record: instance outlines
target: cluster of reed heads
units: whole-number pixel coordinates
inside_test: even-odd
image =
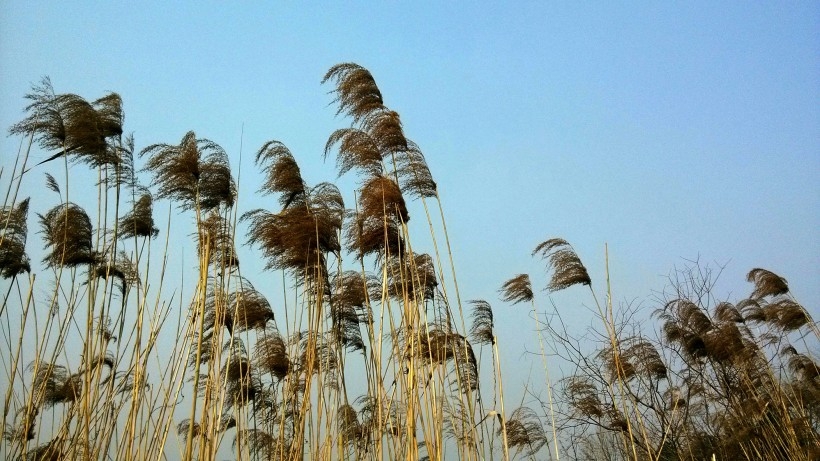
[[[537,245],[533,254],[547,261],[549,291],[588,285],[605,330],[601,350],[592,354],[582,341],[540,319],[529,275],[521,274],[500,285],[500,298],[508,304],[529,303],[546,375],[525,387],[530,402],[505,411],[499,344],[491,305],[485,300],[461,301],[437,186],[419,146],[405,136],[399,115],[387,107],[370,71],[349,62],[331,67],[321,83],[333,85],[334,103],[351,124],[330,134],[323,156],[335,156],[339,176],[354,173],[358,179],[352,208],[334,183],[306,184],[293,153],[280,141],[265,142],[254,159],[264,178],[258,194],[272,198],[270,207],[239,213],[237,188],[225,149],[188,131],[177,144],[152,144],[137,152],[133,137],[124,135],[122,102],[116,93],[91,102],[73,94],[56,94],[47,79],[31,90],[26,117],[9,130],[23,139],[0,216],[0,273],[7,284],[0,313],[6,353],[1,356],[5,376],[1,454],[9,459],[238,459],[491,459],[608,456],[612,459],[688,459],[799,455],[807,459],[817,453],[820,374],[813,359],[790,342],[793,333],[805,342],[818,331],[805,309],[789,296],[785,280],[760,268],[749,273],[756,292],[738,305],[718,304],[710,312],[707,297],[682,293],[660,311],[664,337],[656,341],[622,333],[609,297],[599,305],[586,268],[568,241],[554,238]],[[48,285],[37,284],[27,249],[29,199],[17,199],[23,182],[43,166],[27,167],[29,154],[36,145],[50,156],[40,164],[63,163],[63,184],[46,172],[46,185],[60,200],[38,218],[44,244],[41,266]],[[196,268],[187,268],[193,287],[171,287],[165,270],[180,250],[155,243],[163,233],[154,217],[155,200],[167,200],[183,219],[193,219]],[[70,197],[93,194],[70,181],[69,165],[82,163],[97,174],[97,213],[94,219]],[[428,223],[431,255],[413,249],[407,198],[419,203]],[[245,245],[264,262],[266,273],[243,276],[236,228],[245,228]],[[546,363],[557,355],[575,362],[577,374],[552,383]],[[275,303],[253,285],[280,288],[283,296]]]

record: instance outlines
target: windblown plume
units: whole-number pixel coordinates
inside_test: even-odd
[[[31,270],[30,265],[30,260],[25,251],[27,236],[27,217],[29,205],[29,197],[12,207],[0,209],[0,275],[7,279]]]
[[[337,115],[343,113],[351,117],[357,124],[373,112],[384,108],[382,96],[371,73],[363,67],[353,63],[341,63],[331,67],[325,75],[322,81],[322,85],[329,81],[336,84],[334,92],[336,96],[334,102],[338,103]]]
[[[99,127],[104,137],[118,137],[123,134],[124,114],[122,104],[122,100],[119,94],[115,93],[109,93],[109,94],[94,101],[92,105],[97,112],[99,119]]]
[[[235,337],[230,345],[228,358],[222,368],[221,373],[225,380],[225,385],[226,399],[225,406],[228,410],[235,405],[241,407],[255,400],[257,395],[262,392],[262,383],[251,362],[247,355],[243,342]]]
[[[155,227],[152,214],[153,204],[153,200],[149,191],[145,190],[140,196],[134,204],[133,209],[127,213],[120,219],[118,229],[120,238],[143,237],[156,238],[160,231]]]
[[[548,259],[553,272],[552,277],[547,287],[548,291],[555,291],[567,288],[576,284],[591,285],[591,280],[585,267],[570,244],[565,240],[558,238],[554,238],[541,243],[537,246],[533,252],[533,256],[540,254],[543,259]]]
[[[355,213],[345,226],[345,237],[348,243],[347,248],[360,259],[368,255],[376,255],[379,260],[388,255],[401,258],[405,252],[405,244],[400,225],[391,220],[386,220],[382,217],[367,216],[362,213]]]
[[[371,111],[362,119],[361,123],[363,130],[367,132],[376,143],[383,157],[392,156],[408,150],[408,141],[404,135],[401,121],[398,113],[386,108],[380,108]]]
[[[333,278],[332,284],[334,288],[332,303],[337,306],[354,308],[360,310],[365,310],[369,304],[369,300],[375,296],[378,297],[380,293],[381,285],[380,281],[373,275],[369,273],[363,273],[356,271],[345,271]]]
[[[531,409],[527,407],[520,407],[513,412],[505,423],[508,444],[510,448],[514,448],[525,456],[532,456],[540,450],[548,441],[546,434],[536,413]]]
[[[106,138],[119,136],[122,132],[122,112],[121,101],[118,95],[112,93],[92,103],[74,94],[55,94],[49,78],[44,78],[39,85],[34,86],[26,98],[32,101],[25,110],[30,115],[10,128],[10,134],[31,135],[45,151],[59,151],[37,165],[71,154],[76,159],[93,167],[118,164],[120,160],[116,149],[111,149]]]
[[[273,377],[280,381],[286,377],[291,368],[291,363],[289,359],[285,342],[277,330],[269,329],[263,332],[255,344],[254,355],[253,359],[256,367],[267,372],[271,373]]]
[[[40,410],[36,407],[31,407],[27,405],[17,409],[14,420],[16,424],[7,426],[4,432],[3,437],[7,442],[18,443],[25,441],[33,440],[36,435],[36,420]]]
[[[21,459],[39,461],[66,461],[69,459],[67,454],[65,452],[64,442],[60,436],[59,436],[46,443],[30,450]]]
[[[227,292],[222,289],[216,279],[211,279],[205,301],[204,331],[215,330],[225,327],[229,334],[255,329],[264,329],[270,321],[274,321],[274,315],[270,305],[264,296],[255,289],[251,283],[246,280],[241,279],[241,286],[237,291]]]
[[[60,189],[59,185],[53,175],[49,174],[50,173],[45,173],[46,179],[46,187],[50,190],[59,194],[60,194]]]
[[[198,241],[198,250],[201,255],[207,252],[209,264],[223,272],[239,266],[239,262],[234,244],[234,239],[233,230],[229,222],[216,211],[212,210],[203,221],[200,222],[199,230],[200,234]]]
[[[62,150],[67,139],[66,126],[66,113],[64,106],[65,102],[63,97],[58,97],[54,92],[50,78],[44,77],[39,85],[33,85],[31,92],[24,97],[32,102],[26,107],[27,117],[10,128],[9,132],[13,135],[31,135],[41,148],[47,151]]]
[[[325,287],[329,282],[325,260],[327,253],[337,253],[341,250],[339,234],[342,224],[344,206],[337,188],[327,183],[322,183],[311,190],[311,205],[286,208],[276,214],[257,209],[243,215],[241,219],[250,221],[248,236],[249,243],[258,244],[267,260],[266,269],[289,270],[302,279],[311,279]]]
[[[413,254],[412,257],[392,258],[387,261],[387,289],[390,296],[400,300],[405,298],[418,301],[430,300],[434,298],[436,288],[438,284],[435,272],[435,267],[432,257],[426,254]]]
[[[136,266],[127,253],[121,250],[116,258],[109,258],[105,261],[99,260],[92,269],[92,276],[106,279],[111,278],[116,278],[120,280],[121,284],[120,288],[122,294],[125,294],[130,286],[139,283],[139,279]]]
[[[349,243],[349,248],[361,258],[369,254],[375,254],[382,258],[385,254],[402,257],[404,250],[404,241],[402,237],[401,226],[409,220],[409,215],[399,187],[393,180],[385,176],[376,176],[369,179],[360,189],[358,210],[346,226],[345,235]]]
[[[714,326],[711,320],[699,306],[688,300],[682,299],[677,299],[669,302],[660,312],[659,317],[664,321],[662,328],[666,341],[679,344],[687,355],[693,358],[698,358],[706,356],[706,343],[703,336]]]
[[[235,185],[229,171],[227,154],[218,144],[206,139],[197,139],[194,131],[189,131],[178,145],[156,144],[146,147],[139,156],[150,155],[144,170],[153,173],[152,185],[158,186],[158,198],[166,198],[180,202],[179,207],[184,210],[194,209],[197,205],[206,211],[221,204],[232,207],[235,196]]]
[[[604,409],[600,399],[598,389],[588,376],[584,375],[576,375],[565,379],[563,389],[564,393],[568,397],[571,407],[582,416],[597,418],[604,416]]]
[[[460,400],[456,399],[446,400],[442,399],[439,403],[440,407],[443,411],[443,415],[445,423],[444,431],[446,435],[455,439],[461,444],[471,444],[475,443],[474,435],[476,431],[474,430],[475,424],[472,419],[472,415]]]
[[[743,323],[744,321],[743,317],[738,309],[732,304],[728,302],[721,302],[715,306],[714,311],[714,316],[717,320],[725,322],[732,322]]]
[[[344,404],[339,407],[337,413],[338,429],[340,437],[341,437],[345,446],[356,445],[362,440],[364,433],[362,426],[359,422],[356,410],[350,404]]]
[[[66,367],[58,365],[41,362],[37,368],[32,380],[32,388],[35,395],[34,401],[40,406],[44,406],[47,408],[59,403],[70,403],[75,401],[81,396],[83,380],[80,374],[71,375]],[[28,367],[34,369],[34,363]]]
[[[46,246],[50,251],[44,259],[49,267],[60,266],[73,267],[85,264],[95,264],[99,258],[93,248],[93,232],[90,219],[84,210],[76,204],[68,203],[55,206],[44,216],[39,214],[42,231],[45,236]]]
[[[417,357],[430,365],[444,364],[452,361],[451,381],[456,391],[466,392],[478,389],[478,375],[477,360],[470,342],[462,335],[452,332],[441,326],[431,325],[428,330],[412,334],[410,340],[416,342],[412,346],[406,345],[405,350],[414,351]]]
[[[617,352],[613,352],[611,345],[605,348],[599,353],[599,357],[602,361],[609,375],[610,382],[614,382],[619,379],[625,381],[629,381],[637,377],[644,377],[658,379],[666,378],[667,368],[655,346],[651,343],[641,338],[632,337],[619,342]]]
[[[263,194],[280,194],[280,203],[284,209],[292,205],[304,205],[307,198],[307,187],[302,177],[297,163],[290,151],[283,143],[274,140],[266,142],[256,155],[256,165],[263,165],[262,170],[265,176],[265,181],[260,190]]]
[[[747,276],[747,280],[753,283],[755,288],[750,297],[753,299],[758,299],[769,296],[774,296],[787,293],[789,291],[786,279],[775,274],[767,270],[759,268],[755,268],[750,271]]]
[[[384,434],[395,436],[402,436],[406,431],[405,424],[406,410],[403,404],[400,400],[392,400],[388,398],[378,399],[372,396],[366,395],[356,398],[356,403],[360,406],[361,410],[359,412],[362,429],[369,440],[380,437]]]
[[[342,128],[332,133],[325,146],[324,156],[325,160],[333,147],[338,145],[338,150],[336,162],[340,177],[354,168],[358,169],[367,176],[380,176],[383,171],[382,156],[374,139],[364,131],[354,128]]]
[[[229,208],[233,206],[236,196],[236,186],[231,174],[227,153],[220,147],[213,142],[209,147],[209,153],[201,164],[200,169],[201,174],[199,181],[200,207],[204,210],[210,210],[218,207],[222,205]]]
[[[526,274],[520,274],[505,282],[500,290],[502,297],[502,301],[516,304],[520,302],[530,302],[534,297],[529,276]]]
[[[812,318],[802,305],[787,297],[783,297],[769,302],[762,298],[745,300],[740,303],[743,314],[746,321],[761,323],[765,323],[784,332],[788,332],[793,331],[813,322]]]
[[[331,345],[331,341],[327,336],[318,334],[314,332],[308,332],[300,335],[299,340],[299,347],[300,353],[297,365],[301,372],[308,376],[317,373],[321,370],[324,374],[333,374],[338,368],[338,362],[336,353]],[[329,383],[335,380],[328,377],[327,382]]]
[[[362,215],[370,217],[376,217],[381,220],[386,219],[400,223],[405,223],[409,221],[409,216],[403,196],[399,187],[394,180],[386,176],[374,176],[365,183],[360,190],[359,199],[359,210]]]
[[[805,382],[810,383],[818,390],[820,390],[820,367],[809,356],[800,353],[792,346],[786,346],[781,353],[781,356],[789,356],[787,363],[788,369],[800,379]]]
[[[470,331],[470,335],[477,344],[494,344],[495,338],[493,328],[494,329],[492,308],[488,302],[483,300],[472,300],[468,302],[473,305],[473,323]]]
[[[364,350],[365,346],[362,336],[360,326],[360,316],[352,306],[347,306],[331,303],[330,314],[332,325],[331,332],[336,342],[351,351]]]
[[[423,154],[418,146],[414,142],[407,140],[407,148],[396,155],[397,167],[397,173],[403,189],[412,197],[421,198],[438,197],[437,185],[433,178]]]

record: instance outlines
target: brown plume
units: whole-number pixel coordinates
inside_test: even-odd
[[[14,206],[0,209],[0,274],[4,278],[10,278],[25,272],[30,272],[30,260],[25,251],[27,236],[27,217],[29,205],[29,197]]]
[[[118,229],[120,238],[145,237],[155,238],[159,234],[159,230],[155,226],[152,214],[153,206],[153,200],[149,191],[145,190],[140,196],[134,204],[133,209],[124,215],[119,222]]]
[[[508,444],[510,448],[514,448],[526,456],[532,456],[542,448],[548,441],[546,434],[536,413],[531,409],[527,407],[520,407],[513,411],[513,412],[505,423]]]
[[[179,201],[180,209],[194,209],[197,205],[206,211],[222,204],[229,207],[233,205],[235,194],[235,185],[230,174],[227,154],[218,144],[206,139],[197,139],[194,131],[185,134],[178,145],[156,144],[146,147],[139,156],[148,154],[149,158],[144,169],[154,174],[152,184],[158,186],[158,197]]]
[[[494,335],[493,313],[490,305],[487,301],[481,300],[472,300],[468,302],[473,305],[473,323],[470,331],[470,335],[477,344],[493,344],[495,340]]]
[[[419,301],[434,299],[436,287],[438,286],[433,258],[426,254],[413,254],[412,257],[392,258],[386,262],[387,284],[387,291],[394,299],[409,299]]]
[[[559,238],[555,238],[543,242],[536,247],[532,255],[540,254],[543,259],[548,259],[553,273],[552,277],[547,287],[548,290],[553,291],[564,289],[576,284],[591,285],[591,280],[585,267],[570,244],[564,240]]]
[[[335,101],[339,106],[337,114],[343,113],[349,116],[357,123],[376,110],[384,108],[382,96],[371,73],[363,67],[353,63],[341,63],[331,67],[325,75],[322,81],[323,84],[329,81],[336,84],[334,92],[336,96]]]
[[[200,254],[204,254],[207,250],[209,264],[217,268],[221,271],[228,270],[239,266],[239,262],[233,240],[234,236],[232,226],[221,214],[214,210],[211,210],[204,220],[200,222],[199,230],[200,234],[198,241],[198,250]]]
[[[70,374],[65,366],[41,362],[37,368],[32,381],[32,388],[35,393],[35,397],[34,401],[39,405],[47,408],[59,403],[70,403],[76,401],[82,393],[82,389],[83,379],[81,374]],[[34,368],[32,363],[28,368]]]
[[[420,198],[437,197],[437,185],[433,178],[423,154],[418,146],[413,142],[408,140],[406,149],[396,154],[397,169],[397,173],[403,189],[412,197]]]
[[[43,260],[50,267],[60,266],[73,267],[85,264],[95,264],[99,258],[93,248],[93,231],[90,219],[84,210],[76,204],[67,203],[56,206],[47,212],[45,216],[39,215],[42,230],[46,244],[50,251]]]
[[[326,144],[324,154],[325,160],[333,147],[338,145],[338,150],[336,163],[340,176],[355,168],[360,170],[367,176],[379,176],[383,173],[382,156],[378,146],[373,138],[364,131],[354,128],[342,128],[332,133]]]
[[[291,363],[288,356],[287,345],[279,333],[274,329],[266,329],[260,336],[255,345],[253,358],[255,366],[262,370],[271,373],[273,377],[280,381],[287,376],[291,368]]]
[[[747,280],[753,283],[755,288],[750,298],[757,299],[769,296],[775,296],[789,292],[787,280],[765,269],[755,268],[750,271],[747,276]]]
[[[604,417],[604,409],[599,396],[600,392],[589,376],[585,375],[575,375],[563,380],[563,391],[568,398],[570,404],[581,416],[599,418]]]
[[[10,134],[31,135],[45,151],[59,151],[39,164],[45,163],[69,154],[74,158],[94,167],[119,164],[120,160],[117,150],[108,145],[107,137],[119,137],[122,133],[122,123],[123,119],[122,102],[119,95],[112,93],[91,103],[76,94],[55,94],[49,78],[44,78],[39,85],[34,86],[26,98],[33,101],[26,107],[27,117],[11,127]]]
[[[534,297],[529,276],[526,274],[520,274],[505,282],[500,290],[502,297],[502,301],[516,304],[520,302],[530,302]]]
[[[302,177],[298,164],[288,148],[283,143],[274,140],[266,142],[256,155],[256,165],[262,165],[262,170],[265,175],[265,181],[259,191],[265,194],[280,194],[279,201],[283,208],[287,208],[292,205],[304,205],[307,199],[307,187]]]

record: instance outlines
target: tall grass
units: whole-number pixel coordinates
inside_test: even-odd
[[[3,344],[3,443],[0,455],[8,459],[52,460],[73,459],[469,459],[557,459],[611,454],[616,459],[698,459],[711,453],[721,459],[775,455],[809,459],[817,448],[818,369],[806,351],[805,334],[817,334],[813,322],[776,275],[757,269],[749,274],[756,287],[751,299],[730,308],[704,304],[704,292],[693,302],[681,294],[658,311],[665,336],[661,342],[625,335],[609,296],[599,305],[589,274],[573,248],[563,239],[549,239],[534,249],[551,271],[550,291],[588,284],[605,332],[601,351],[591,357],[574,337],[543,318],[527,274],[518,275],[501,286],[502,302],[529,302],[545,374],[524,387],[529,401],[505,406],[502,347],[489,301],[462,302],[438,189],[419,146],[406,137],[398,113],[387,107],[371,73],[355,63],[332,66],[322,81],[333,88],[338,113],[351,124],[329,134],[324,157],[335,157],[339,175],[355,175],[359,181],[350,204],[334,183],[307,184],[293,152],[274,139],[259,147],[254,161],[262,176],[257,197],[273,197],[273,206],[238,212],[251,198],[240,197],[226,150],[190,130],[177,142],[151,144],[137,152],[134,139],[124,134],[122,100],[114,93],[90,102],[77,95],[56,93],[47,79],[31,90],[25,118],[9,130],[23,139],[14,170],[1,173],[9,181],[1,214],[0,273],[5,281],[0,319]],[[31,262],[30,215],[29,180],[47,167],[62,173],[45,177],[53,206],[37,216],[43,240],[40,264]],[[548,369],[556,351],[577,365],[577,375],[553,382]],[[95,184],[72,181],[76,168],[87,168],[97,178]],[[242,273],[249,258],[263,260],[265,273]],[[189,247],[178,248],[172,235],[193,228]],[[409,223],[412,207],[423,208],[427,226]],[[429,233],[430,254],[414,246],[419,232]],[[33,149],[49,155],[40,165],[27,165]],[[78,202],[95,195],[97,209],[89,211]],[[770,402],[762,412],[747,407],[750,400]],[[767,355],[773,334],[783,354]],[[670,407],[662,404],[669,395],[683,395]],[[754,334],[744,321],[770,329]],[[753,420],[757,426],[742,433],[740,423]],[[548,400],[538,407],[540,390],[547,390]],[[801,343],[785,343],[802,331]],[[677,287],[701,286],[687,279]]]

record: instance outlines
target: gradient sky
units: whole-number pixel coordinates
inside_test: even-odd
[[[326,70],[335,63],[356,62],[371,70],[389,107],[401,113],[406,135],[421,146],[440,189],[463,299],[486,298],[495,308],[500,337],[513,361],[521,352],[520,323],[528,322],[526,308],[503,306],[495,290],[517,273],[528,272],[537,288],[547,285],[543,264],[529,256],[535,245],[550,237],[562,237],[571,242],[588,268],[600,297],[605,291],[604,245],[608,244],[614,301],[653,307],[652,294],[663,289],[669,272],[693,259],[715,267],[724,265],[716,297],[735,301],[751,293],[744,274],[758,266],[787,277],[794,294],[817,319],[820,315],[820,6],[817,2],[648,2],[563,4],[548,2],[327,2],[317,6],[294,2],[259,6],[262,2],[53,2],[3,0],[0,4],[0,125],[5,129],[22,118],[30,85],[49,75],[58,93],[77,93],[91,101],[113,90],[124,98],[127,132],[134,132],[138,150],[155,143],[177,143],[189,129],[227,149],[235,170],[241,165],[239,211],[275,206],[275,199],[252,195],[261,183],[251,159],[267,139],[281,140],[293,151],[309,184],[336,178],[334,159],[321,159],[327,136],[350,121],[336,116],[329,85],[319,85]],[[582,325],[591,322],[589,293],[576,287],[552,297],[558,311]],[[32,210],[43,212],[57,198],[43,193],[43,171],[60,172],[56,165],[27,174],[22,196],[34,195]],[[0,138],[0,166],[10,168],[21,139]],[[419,203],[410,208],[417,236],[427,232]],[[268,275],[247,270],[243,274],[265,293]],[[338,182],[351,206],[355,177]],[[39,161],[49,154],[35,149],[32,160]],[[539,292],[541,307],[551,304],[545,292]],[[97,195],[75,199],[94,204]]]

